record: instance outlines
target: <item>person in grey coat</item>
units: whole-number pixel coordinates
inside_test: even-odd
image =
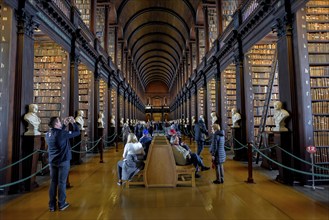
[[[199,117],[199,121],[195,124],[194,128],[195,136],[195,140],[197,143],[197,155],[201,156],[200,155],[204,147],[204,144],[206,135],[208,135],[208,131],[205,124],[203,116],[202,115]]]
[[[225,162],[226,158],[226,153],[224,147],[225,139],[225,135],[223,130],[220,130],[220,126],[217,124],[213,124],[212,127],[213,132],[212,141],[210,149],[210,152],[212,156],[213,166],[215,167],[216,175],[216,180],[213,181],[214,184],[219,184],[224,183],[224,172],[223,163]]]

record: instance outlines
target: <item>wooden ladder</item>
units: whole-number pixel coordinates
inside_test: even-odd
[[[262,145],[263,139],[263,134],[265,130],[266,125],[266,121],[268,114],[269,106],[271,98],[273,85],[275,77],[276,72],[278,67],[277,50],[277,48],[276,47],[274,54],[274,58],[273,56],[274,62],[272,63],[271,70],[269,75],[269,79],[268,83],[267,88],[268,89],[266,94],[265,99],[264,105],[260,122],[257,138],[256,140],[257,148],[260,149]],[[259,154],[257,154],[256,163],[257,165],[259,161]]]

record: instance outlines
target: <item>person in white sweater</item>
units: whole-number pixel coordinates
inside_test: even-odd
[[[123,160],[118,161],[117,168],[118,180],[117,184],[122,185],[124,181],[128,181],[132,179],[134,175],[144,168],[144,163],[143,161],[145,153],[144,149],[142,145],[138,140],[135,134],[130,132],[127,138],[127,142],[125,145],[123,155]]]

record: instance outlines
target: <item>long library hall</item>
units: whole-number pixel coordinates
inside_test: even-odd
[[[329,219],[329,0],[95,0],[0,0],[0,219]]]

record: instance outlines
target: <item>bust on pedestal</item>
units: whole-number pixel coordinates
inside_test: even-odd
[[[216,113],[217,112],[212,112],[211,114],[212,124],[216,124],[214,123],[219,124],[218,119]]]
[[[112,116],[111,118],[111,122],[110,127],[113,127],[114,128],[116,123],[115,122],[115,116]]]
[[[104,116],[103,112],[99,112],[99,113],[98,117],[99,115],[98,120],[98,128],[104,128],[104,122],[103,118],[104,120]]]
[[[82,155],[80,151],[82,150],[80,149],[85,149],[86,147],[87,146],[80,147],[82,146],[81,144],[84,136],[84,132],[83,131],[85,130],[84,125],[84,112],[83,110],[79,110],[75,119],[76,122],[79,127],[80,131],[80,135],[75,137],[74,136],[73,142],[75,146],[74,150],[78,152],[72,152],[72,158],[71,163],[74,164],[80,164],[82,163],[82,159],[81,158],[86,155],[84,154]]]
[[[76,121],[78,125],[80,130],[82,131],[85,130],[84,125],[84,114],[83,110],[79,110],[78,113],[77,117],[75,118],[75,122]]]
[[[285,132],[289,130],[285,127],[285,120],[288,116],[289,118],[289,114],[286,110],[282,109],[282,102],[278,101],[274,102],[274,115],[273,115],[275,127],[274,126],[273,131],[276,131]]]
[[[240,127],[238,123],[241,119],[241,115],[238,113],[236,108],[232,108],[231,110],[232,116],[232,128],[238,128]]]
[[[192,116],[192,126],[194,126],[196,121],[195,116]]]
[[[103,137],[104,123],[104,115],[102,111],[100,111],[98,115],[99,116],[98,119],[98,133],[99,137],[97,138],[101,138]],[[102,138],[98,144],[98,148],[100,155],[100,163],[101,163],[105,162],[103,160],[103,141]]]
[[[39,130],[39,126],[41,122],[41,120],[37,115],[36,113],[38,112],[38,106],[35,104],[30,104],[29,107],[29,111],[28,113],[24,115],[24,119],[28,124],[27,131],[23,134],[26,136],[30,136],[41,135],[41,133]]]
[[[23,157],[27,156],[31,154],[36,150],[39,150],[41,147],[41,132],[39,131],[39,127],[41,120],[37,115],[38,110],[38,106],[35,104],[30,104],[28,113],[24,115],[24,119],[28,124],[27,130],[24,134],[24,144],[22,150]],[[27,177],[37,172],[37,168],[39,156],[39,154],[34,154],[33,157],[29,157],[29,158],[23,161],[23,178]],[[30,191],[34,188],[38,186],[36,180],[36,176],[34,176],[24,182],[24,188],[26,191]]]

